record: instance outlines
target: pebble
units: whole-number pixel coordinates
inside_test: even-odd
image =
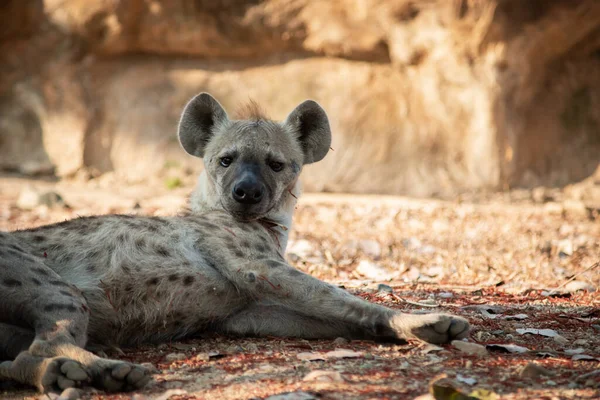
[[[384,284],[378,284],[377,289],[378,292],[389,293],[393,293],[393,289],[391,286]]]
[[[329,382],[343,382],[344,380],[342,376],[339,372],[335,371],[316,370],[312,371],[303,378],[303,381],[308,381]]]
[[[580,291],[595,292],[596,289],[595,286],[587,282],[583,281],[571,281],[564,287],[564,291],[571,293]]]
[[[356,272],[367,278],[382,281],[386,281],[391,279],[395,276],[389,272],[381,266],[375,263],[366,260],[362,260],[356,268]]]
[[[291,392],[283,393],[267,397],[263,400],[313,400],[317,399],[315,396],[309,393],[301,391],[297,391],[295,392]]]
[[[165,356],[165,360],[170,362],[175,361],[182,360],[187,358],[186,354],[182,353],[170,353]]]
[[[40,191],[32,187],[25,187],[21,192],[16,203],[17,207],[24,210],[30,210],[43,205],[50,207],[58,205],[65,205],[63,198],[56,192],[52,191]]]
[[[550,376],[554,375],[552,371],[550,371],[543,367],[535,363],[529,363],[520,371],[519,375],[522,377],[533,378],[538,378],[541,376]]]
[[[76,400],[81,398],[82,393],[79,389],[73,388],[66,388],[61,394],[58,398],[58,400]]]
[[[438,297],[446,299],[452,298],[454,295],[453,293],[449,292],[443,292],[438,294]]]
[[[555,342],[561,345],[565,345],[569,343],[569,340],[564,337],[560,335],[556,335],[558,336],[554,336],[553,339]]]
[[[337,337],[333,342],[334,345],[344,345],[349,343],[349,340],[345,338],[341,337]]]
[[[450,343],[460,351],[466,354],[472,355],[483,356],[488,356],[489,354],[485,347],[479,344],[455,340]]]

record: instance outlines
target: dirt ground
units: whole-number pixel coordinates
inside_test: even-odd
[[[474,325],[466,347],[460,344],[437,347],[416,342],[400,345],[338,339],[318,341],[273,338],[259,339],[236,339],[219,336],[124,350],[121,358],[150,364],[156,369],[155,380],[142,391],[113,395],[87,390],[82,396],[94,399],[256,399],[285,400],[316,399],[432,399],[600,399],[600,266],[600,206],[572,199],[561,190],[535,190],[483,196],[468,196],[450,201],[373,196],[305,195],[299,203],[287,255],[293,265],[320,278],[343,286],[357,296],[407,312],[449,312],[465,316]],[[81,183],[24,180],[7,176],[0,178],[0,230],[11,230],[30,227],[84,215],[120,212],[161,215],[173,214],[185,203],[190,187],[169,190],[160,185],[122,186],[110,181]],[[51,190],[61,195],[65,203],[48,207],[34,192]],[[22,388],[3,388],[0,398],[36,397],[35,392]]]

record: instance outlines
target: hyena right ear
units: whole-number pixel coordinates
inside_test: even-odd
[[[199,94],[189,101],[185,107],[180,120],[178,128],[178,134],[180,142],[185,151],[191,155],[202,158],[203,157],[206,146],[214,134],[216,125],[217,126],[229,120],[225,111],[218,101],[209,94],[204,92]]]

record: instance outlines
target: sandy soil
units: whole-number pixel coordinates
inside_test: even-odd
[[[600,260],[600,219],[597,208],[551,190],[547,197],[525,190],[501,195],[475,196],[452,201],[373,196],[305,195],[299,204],[287,256],[293,265],[322,279],[339,284],[360,297],[408,312],[444,311],[466,316],[474,325],[469,341],[479,355],[469,354],[453,345],[439,347],[413,342],[401,346],[362,341],[320,341],[211,337],[135,349],[123,349],[122,358],[150,364],[157,370],[154,382],[139,392],[113,396],[88,390],[82,396],[97,399],[155,398],[160,399],[260,399],[288,392],[277,399],[413,399],[431,391],[442,400],[459,390],[480,399],[591,399],[600,397],[600,294],[600,267],[593,266]],[[159,215],[175,213],[184,203],[189,188],[165,189],[159,185],[122,186],[111,182],[78,183],[23,180],[12,176],[0,178],[0,229],[8,230],[31,227],[83,215],[120,212]],[[25,210],[28,185],[42,192],[50,190],[60,194],[69,207],[37,205]],[[0,394],[1,398],[20,398],[37,395],[27,389],[10,387]],[[511,353],[495,344],[513,344],[527,348],[521,353]],[[339,348],[354,351],[334,353],[328,357],[322,355]],[[545,330],[525,334],[522,329]],[[446,377],[432,385],[432,379]],[[308,362],[307,358],[326,358]]]

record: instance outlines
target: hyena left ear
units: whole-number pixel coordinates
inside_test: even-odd
[[[228,116],[223,108],[216,99],[207,93],[200,93],[187,103],[183,111],[178,128],[178,134],[180,142],[185,151],[191,155],[202,158],[203,157],[206,146],[215,133],[215,129],[221,124],[228,121]]]
[[[295,108],[288,116],[285,121],[286,126],[291,127],[302,147],[304,155],[304,164],[310,164],[321,160],[325,157],[329,150],[331,145],[331,132],[330,127],[326,113],[322,107],[314,101],[310,100],[306,100]]]

